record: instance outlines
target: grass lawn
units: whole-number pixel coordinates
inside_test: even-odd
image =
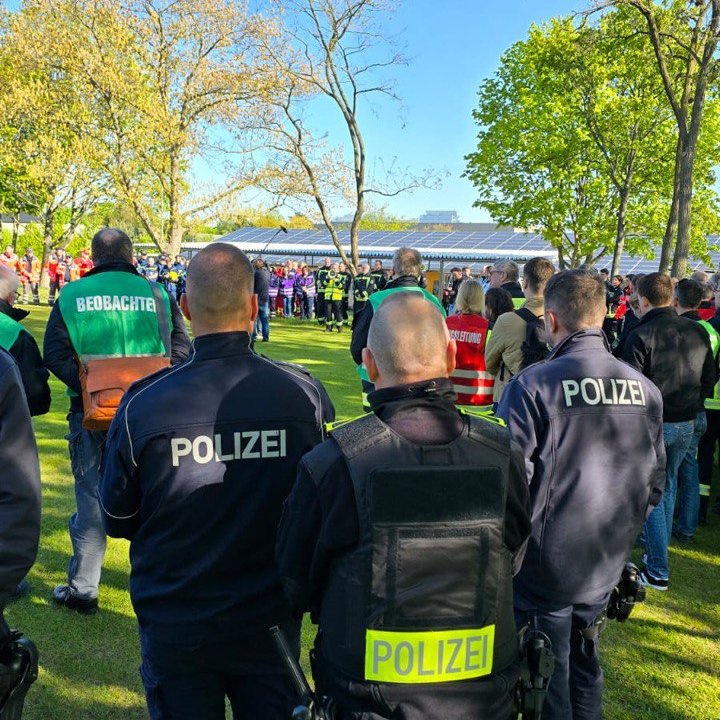
[[[101,613],[88,618],[54,607],[48,598],[54,586],[63,582],[71,549],[66,524],[74,508],[73,482],[64,438],[68,403],[60,383],[54,380],[52,412],[36,421],[43,480],[43,532],[37,562],[31,572],[32,594],[6,610],[6,617],[11,626],[20,628],[37,643],[41,657],[40,677],[28,696],[24,718],[28,720],[132,720],[147,717],[138,670],[139,654],[135,620],[128,594],[128,547],[125,541],[109,540],[100,593]],[[720,709],[720,520],[712,515],[710,527],[701,528],[694,546],[671,548],[672,584],[667,594],[648,590],[648,600],[626,624],[611,623],[602,639],[602,655],[606,678],[606,720],[719,720]],[[268,356],[303,364],[325,383],[341,419],[360,414],[359,385],[347,348],[350,333],[326,335],[315,324],[281,319],[272,321],[271,342],[259,348]],[[26,324],[41,344],[48,308],[33,308]],[[307,626],[304,637],[306,650],[311,642],[312,628]]]

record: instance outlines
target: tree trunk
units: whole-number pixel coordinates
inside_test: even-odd
[[[676,150],[675,167],[673,181],[673,192],[671,206],[662,245],[659,272],[665,274],[669,274],[672,254],[675,244],[676,232],[678,220],[680,176],[680,167],[683,150],[682,134],[679,134]]]
[[[619,273],[619,267],[623,252],[626,231],[627,217],[627,209],[629,193],[627,187],[621,191],[617,217],[617,223],[616,238],[611,269],[611,278]]]
[[[690,247],[692,210],[694,165],[696,154],[704,103],[704,84],[699,83],[694,101],[689,131],[685,140],[680,164],[679,185],[678,220],[678,234],[673,267],[673,276],[680,278],[685,278]]]
[[[12,232],[12,242],[13,250],[17,253],[17,245],[19,237],[20,222],[19,221],[19,213],[14,213],[12,217],[12,223],[13,227]]]
[[[166,242],[164,243],[165,247],[160,249],[174,259],[175,256],[180,254],[184,228],[181,222],[176,219],[172,223],[169,229]]]
[[[51,209],[47,209],[44,214],[43,223],[43,243],[41,263],[40,286],[44,288],[49,287],[49,278],[47,272],[47,266],[50,254],[52,252],[54,240],[53,232],[54,218],[55,211]]]

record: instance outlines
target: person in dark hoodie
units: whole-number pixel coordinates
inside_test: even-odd
[[[19,281],[18,276],[10,269],[0,265],[0,346],[11,354],[18,365],[31,416],[44,415],[50,410],[51,394],[48,382],[49,372],[45,367],[37,344],[33,336],[20,324],[30,313],[14,307]]]
[[[649,517],[645,527],[645,564],[640,577],[646,585],[665,592],[669,585],[668,547],[671,537],[679,468],[692,443],[697,415],[703,410],[705,399],[711,396],[716,382],[716,371],[710,339],[706,330],[693,320],[679,316],[671,306],[673,299],[673,284],[671,278],[661,273],[652,273],[643,277],[637,286],[641,319],[638,325],[628,336],[623,348],[621,358],[641,372],[657,386],[663,397],[663,434],[667,458],[665,490],[662,501]],[[618,457],[625,456],[615,448]]]

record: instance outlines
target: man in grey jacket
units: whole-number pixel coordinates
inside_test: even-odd
[[[611,355],[601,329],[605,314],[605,289],[600,276],[575,269],[552,277],[545,291],[545,328],[553,349],[547,359],[517,374],[506,389],[497,412],[506,422],[513,439],[523,448],[532,506],[532,532],[524,562],[514,582],[517,625],[533,622],[552,642],[555,665],[542,720],[602,720],[602,674],[598,657],[598,637],[603,615],[645,518],[660,499],[665,482],[665,450],[663,440],[663,407],[660,392],[645,376]]]

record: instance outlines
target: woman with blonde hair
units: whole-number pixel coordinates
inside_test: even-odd
[[[465,280],[460,286],[455,302],[456,314],[447,318],[447,323],[451,338],[455,340],[457,345],[456,367],[451,376],[458,398],[456,404],[472,406],[476,408],[492,406],[494,378],[486,371],[485,358],[485,348],[489,333],[489,322],[484,316],[485,306],[485,294],[481,284],[474,280]]]

